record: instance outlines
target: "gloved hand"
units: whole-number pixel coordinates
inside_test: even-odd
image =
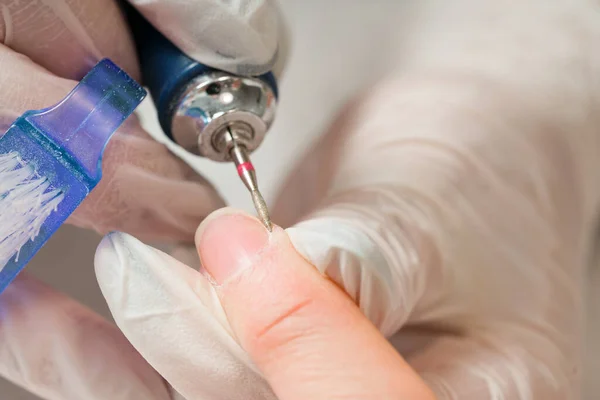
[[[25,110],[47,107],[62,99],[97,61],[108,56],[136,79],[140,76],[133,44],[124,21],[114,0],[96,0],[22,1],[0,0],[0,135]],[[129,232],[139,238],[160,241],[191,241],[199,222],[213,210],[224,205],[222,199],[210,184],[148,135],[134,115],[118,131],[108,146],[103,163],[103,180],[67,222],[103,233],[114,230]],[[85,393],[69,384],[66,376],[62,382],[53,381],[53,367],[76,353],[84,340],[99,335],[105,338],[89,342],[95,358],[117,361],[123,350],[132,352],[129,345],[113,327],[81,306],[39,283],[24,273],[0,299],[0,374],[45,398],[90,398],[95,395]],[[276,61],[282,28],[278,11],[272,3],[259,1],[226,2],[210,1],[163,1],[144,2],[139,6],[142,12],[150,15],[156,10],[169,18],[152,19],[162,31],[172,24],[180,29],[169,36],[193,57],[211,66],[239,72],[251,71],[265,72]],[[61,364],[66,368],[78,368],[76,362]],[[214,28],[227,25],[227,35]],[[80,354],[82,364],[90,361],[85,354]],[[78,336],[80,332],[88,332],[89,338]],[[116,344],[101,332],[117,339]],[[178,8],[186,12],[177,14]],[[55,354],[44,353],[40,348]]]
[[[274,220],[285,226],[296,224],[287,231],[298,251],[347,291],[376,326],[392,340],[440,399],[580,399],[583,273],[596,229],[600,190],[600,109],[599,92],[600,57],[591,49],[600,42],[600,19],[591,3],[524,1],[515,3],[470,1],[445,2],[432,0],[415,3],[400,34],[401,48],[396,70],[346,108],[323,141],[310,150],[284,188]]]
[[[599,196],[599,91],[600,59],[594,47],[600,40],[600,23],[591,3],[529,1],[500,3],[465,0],[451,3],[431,0],[414,2],[415,15],[404,16],[411,24],[399,24],[403,50],[395,72],[357,97],[333,125],[329,135],[303,159],[284,190],[273,220],[284,226],[294,225],[287,231],[296,249],[344,289],[385,336],[390,336],[412,366],[432,388],[439,399],[579,399],[582,272],[597,213]],[[263,398],[260,374],[230,339],[234,334],[251,355],[258,353],[244,339],[243,329],[252,329],[252,319],[239,326],[240,311],[225,301],[223,315],[217,293],[193,271],[124,237],[117,249],[121,262],[109,256],[116,251],[101,247],[97,261],[98,278],[117,323],[136,349],[172,384],[186,394],[208,394],[206,398]],[[341,373],[317,355],[299,377],[316,380]],[[256,277],[264,291],[274,291],[284,306],[288,292],[267,274]],[[247,295],[245,309],[277,307],[278,302],[256,303]],[[301,347],[303,333],[287,338]],[[233,252],[228,240],[222,249]],[[310,336],[313,326],[308,325],[304,334]],[[241,257],[249,263],[256,254]],[[278,371],[263,371],[268,378]],[[278,366],[283,375],[287,366]]]
[[[25,110],[42,108],[55,104],[67,94],[81,77],[103,57],[109,57],[137,79],[140,75],[133,43],[115,0],[62,1],[52,2],[38,0],[24,2],[0,0],[0,88],[0,128],[2,132]],[[103,181],[67,222],[78,226],[93,229],[103,234],[113,230],[125,231],[143,239],[189,241],[201,220],[213,210],[223,206],[223,201],[211,185],[144,132],[136,117],[132,117],[117,133],[108,146],[105,157]],[[200,61],[211,66],[241,73],[267,72],[276,61],[282,28],[277,8],[270,1],[247,2],[195,1],[189,2],[161,0],[137,2],[141,11],[186,52]]]
[[[400,398],[427,400],[434,399],[431,391],[360,311],[351,299],[296,252],[285,232],[277,226],[271,235],[257,219],[231,209],[223,209],[209,216],[199,228],[196,241],[204,270],[202,274],[124,234],[114,233],[105,239],[97,251],[96,264],[99,282],[120,327],[148,362],[186,399],[268,400],[361,398],[366,399],[385,399]],[[140,384],[136,381],[124,385]]]

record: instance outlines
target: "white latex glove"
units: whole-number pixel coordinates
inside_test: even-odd
[[[427,380],[440,399],[580,399],[583,272],[597,220],[600,177],[600,108],[599,93],[600,57],[592,49],[600,43],[600,17],[593,2],[541,1],[502,2],[467,0],[448,2],[430,0],[415,3],[400,34],[403,38],[397,71],[364,93],[342,113],[323,142],[309,152],[285,188],[278,204],[305,219],[287,231],[298,250],[345,289],[386,336],[397,334],[394,340],[411,365]],[[296,222],[296,218],[282,219],[274,218],[285,226]]]
[[[600,20],[592,2],[543,1],[501,2],[465,0],[450,3],[431,0],[415,2],[413,15],[407,16],[398,71],[357,98],[342,114],[325,140],[310,152],[284,190],[277,222],[285,226],[296,222],[296,215],[310,214],[287,231],[297,249],[348,292],[374,324],[403,350],[408,361],[443,399],[579,399],[582,272],[594,228],[599,196],[600,105],[598,100],[600,59],[595,49],[600,42]],[[139,352],[173,384],[187,393],[200,394],[199,387],[247,389],[242,398],[259,399],[261,377],[249,383],[253,369],[242,356],[235,362],[224,324],[222,341],[214,333],[221,307],[201,298],[217,299],[202,277],[126,236],[116,236],[117,250],[102,246],[96,260],[99,280],[117,323]],[[306,384],[325,376],[338,376],[322,358],[315,357]],[[265,297],[286,299],[275,282],[263,287]],[[250,311],[262,305],[248,295],[246,308]],[[222,358],[203,357],[208,349],[227,355]],[[218,381],[203,385],[207,370]],[[240,312],[225,306],[230,321]],[[297,332],[289,340],[295,344],[305,336]],[[126,255],[117,263],[113,254]],[[278,303],[262,304],[268,310]],[[241,259],[252,262],[252,253]]]
[[[103,57],[109,57],[135,78],[140,77],[133,44],[116,3],[112,0],[40,0],[24,1],[0,0],[0,134],[25,110],[47,107],[62,99],[83,75]],[[133,360],[124,364],[146,364],[128,345],[117,329],[74,302],[24,275],[0,297],[0,375],[47,399],[117,399],[119,393],[127,392],[124,384],[127,374],[118,375],[114,386],[93,371],[101,365],[114,365],[124,353],[132,353]],[[102,182],[68,220],[71,224],[105,233],[114,230],[126,231],[142,239],[157,241],[192,241],[197,226],[206,215],[224,204],[212,185],[149,136],[134,115],[120,128],[105,151]],[[212,19],[158,20],[159,29],[165,22],[179,27],[192,57],[199,57],[199,61],[231,69],[247,70],[251,63],[257,70],[268,69],[276,58],[281,24],[274,4],[258,1],[238,2],[236,8],[229,2],[190,1],[186,2],[161,1],[140,5],[144,12],[153,6],[186,11],[178,17],[205,16],[209,5]],[[253,46],[246,47],[250,37],[258,38]],[[134,374],[133,379],[146,380],[145,374]],[[220,57],[227,58],[227,63],[212,63]],[[214,30],[219,25],[228,27],[226,32]],[[137,399],[143,391],[128,394]],[[191,39],[200,51],[190,47]],[[83,378],[72,373],[81,370]],[[100,364],[89,364],[95,358]]]

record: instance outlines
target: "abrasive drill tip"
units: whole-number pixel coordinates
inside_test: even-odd
[[[266,203],[260,192],[257,190],[253,190],[251,193],[254,206],[257,212],[259,217],[269,232],[272,232],[272,224]]]

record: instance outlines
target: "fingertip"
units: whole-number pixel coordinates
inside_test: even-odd
[[[97,279],[101,289],[107,287],[111,287],[113,283],[120,280],[127,257],[131,258],[131,254],[135,246],[146,246],[133,236],[120,232],[111,232],[105,235],[97,247],[94,259],[94,266]]]
[[[103,237],[96,250],[94,259],[94,263],[96,271],[97,272],[105,266],[113,266],[120,263],[120,257],[114,244],[114,240],[120,240],[116,238],[122,233],[116,232],[111,232]]]
[[[94,261],[97,280],[102,290],[112,290],[121,291],[124,282],[130,279],[133,274],[140,273],[146,275],[150,275],[150,270],[158,270],[165,262],[169,262],[174,259],[167,254],[153,247],[146,244],[135,237],[129,234],[121,232],[112,232],[104,236],[97,248]],[[172,268],[170,273],[175,274],[175,272]]]

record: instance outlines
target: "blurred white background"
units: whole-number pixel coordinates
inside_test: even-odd
[[[298,157],[326,128],[335,113],[352,94],[378,76],[393,58],[395,44],[386,33],[394,29],[398,22],[396,15],[401,11],[402,1],[377,0],[365,1],[330,0],[307,0],[303,1],[280,1],[292,35],[292,45],[287,69],[280,83],[282,96],[275,125],[261,148],[252,156],[258,172],[261,187],[268,202],[272,204],[280,184]],[[110,317],[94,277],[93,256],[100,237],[94,233],[64,226],[39,253],[28,267],[29,271],[105,316]],[[593,346],[586,351],[586,400],[599,399],[600,383],[594,376],[600,368],[600,266],[590,268],[589,288],[596,290],[588,292],[589,316],[588,342]],[[231,206],[253,210],[249,197],[231,165],[223,165],[193,158],[189,161],[214,183]],[[0,379],[0,400],[32,400],[36,397]],[[147,100],[141,110],[144,125],[162,141],[152,105]]]

